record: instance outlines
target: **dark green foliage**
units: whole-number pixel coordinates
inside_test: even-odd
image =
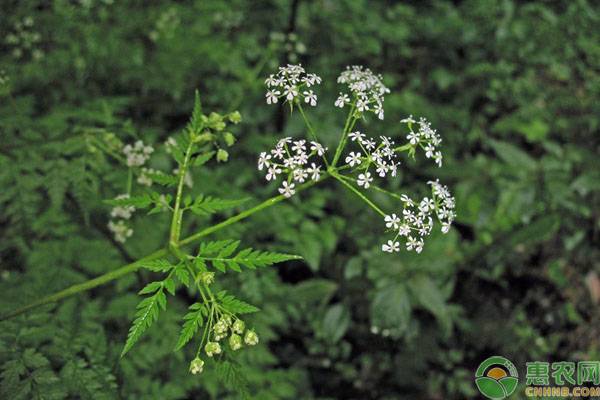
[[[598,283],[600,184],[599,152],[600,105],[600,7],[593,1],[431,1],[427,2],[307,1],[228,1],[145,2],[57,1],[6,1],[0,3],[0,79],[0,125],[0,311],[7,311],[53,292],[111,271],[165,245],[169,220],[160,212],[134,220],[135,235],[125,244],[115,242],[106,227],[111,200],[123,191],[126,172],[100,149],[140,140],[159,144],[175,133],[207,124],[219,134],[219,147],[229,152],[228,164],[215,164],[216,151],[193,154],[194,173],[189,206],[203,203],[184,226],[185,235],[270,196],[274,191],[256,171],[256,156],[281,137],[304,135],[299,113],[264,105],[264,77],[281,63],[298,62],[323,77],[318,99],[325,106],[306,113],[331,149],[335,148],[342,116],[331,107],[339,89],[333,82],[342,67],[360,63],[381,74],[392,92],[386,99],[386,120],[364,122],[365,130],[403,141],[399,120],[409,114],[428,117],[443,137],[444,168],[435,170],[419,160],[403,160],[396,191],[422,194],[422,180],[438,177],[451,187],[457,199],[458,224],[448,236],[433,235],[421,254],[382,255],[378,217],[337,186],[328,182],[203,240],[207,259],[199,264],[227,271],[283,261],[278,267],[218,275],[223,303],[240,313],[256,311],[239,297],[261,309],[247,320],[261,337],[259,345],[207,367],[201,376],[190,375],[188,367],[204,315],[194,292],[180,286],[193,283],[185,268],[166,259],[143,263],[140,271],[67,300],[0,323],[0,399],[240,398],[239,391],[254,399],[345,398],[376,399],[479,399],[472,377],[477,364],[492,353],[507,356],[520,368],[525,361],[598,359],[599,308],[587,287]],[[157,154],[149,166],[164,172],[149,174],[164,189],[174,189],[177,163]],[[5,40],[28,15],[41,40],[32,46],[14,45]],[[237,145],[230,148],[222,124],[238,119],[228,111],[240,109],[245,121],[236,127]],[[302,260],[238,249],[228,238],[240,238],[243,246],[302,255]],[[136,207],[157,208],[157,193],[134,192]],[[138,310],[136,291],[172,272],[170,283],[153,286]],[[133,317],[135,322],[129,341],[140,339],[124,358],[119,358]],[[396,203],[376,195],[373,199],[386,210],[397,210]],[[250,199],[249,203],[221,206],[217,199]],[[165,313],[159,304],[169,291],[175,292]],[[175,156],[181,161],[186,142],[179,137]],[[204,121],[188,116],[192,108],[209,115]],[[197,88],[203,101],[192,103]]]

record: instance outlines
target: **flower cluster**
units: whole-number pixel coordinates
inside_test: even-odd
[[[271,74],[265,81],[268,90],[265,96],[267,104],[276,104],[280,98],[284,98],[284,101],[291,103],[297,98],[312,106],[317,106],[317,97],[313,90],[307,89],[313,86],[321,83],[321,78],[315,74],[309,73],[307,74],[304,68],[300,65],[295,65],[289,64],[285,67],[279,67],[277,74]]]
[[[287,180],[283,182],[279,192],[288,198],[295,194],[295,182],[302,183],[310,179],[317,181],[320,179],[321,171],[321,166],[311,161],[311,157],[322,157],[325,153],[327,149],[317,142],[313,141],[307,143],[307,140],[293,140],[289,136],[278,141],[276,147],[269,152],[262,152],[259,157],[258,162],[258,171],[266,170],[266,179],[269,181],[277,179],[277,176],[281,174],[287,175]]]
[[[335,102],[335,106],[342,108],[347,104],[353,103],[353,105],[357,111],[362,112],[370,111],[377,115],[379,119],[383,120],[384,116],[383,103],[385,94],[391,91],[383,84],[381,75],[375,75],[370,69],[359,66],[351,66],[341,73],[337,80],[338,83],[346,84],[351,93],[352,100],[348,94],[340,92],[339,96]]]
[[[441,230],[444,234],[448,232],[451,224],[455,217],[455,201],[449,192],[447,187],[442,185],[437,181],[429,181],[428,183],[432,189],[432,194],[431,198],[425,196],[419,203],[415,203],[409,196],[402,194],[401,199],[404,206],[400,217],[394,213],[384,217],[386,228],[395,233],[395,237],[382,246],[383,252],[396,252],[400,251],[400,243],[398,240],[401,236],[406,238],[405,245],[407,250],[413,250],[419,253],[422,251],[424,244],[423,238],[431,233],[433,226],[433,220],[432,216],[436,216],[441,223]]]
[[[380,136],[381,141],[377,143],[359,131],[349,133],[349,138],[360,146],[361,151],[354,152],[350,152],[345,161],[350,167],[354,167],[363,173],[358,174],[357,184],[365,188],[369,188],[370,184],[373,180],[372,175],[369,169],[374,168],[377,175],[382,178],[386,177],[389,173],[394,178],[397,174],[397,168],[400,163],[396,161],[397,155],[393,147],[394,142],[388,137],[384,136]]]
[[[411,115],[407,118],[400,121],[403,123],[407,123],[410,130],[409,134],[406,137],[410,144],[414,147],[420,146],[425,152],[426,158],[433,158],[439,168],[442,166],[442,153],[436,148],[441,144],[442,140],[437,131],[431,128],[431,123],[424,118],[420,118],[418,122],[413,119]],[[418,125],[417,131],[413,130],[413,123]]]
[[[40,33],[34,31],[34,21],[32,17],[28,16],[19,21],[16,22],[13,27],[13,32],[8,34],[5,39],[6,44],[13,47],[12,54],[14,58],[19,59],[30,53],[34,60],[38,60],[42,58],[44,54],[42,50],[38,48],[40,44],[42,37]]]
[[[130,144],[125,145],[122,150],[126,157],[126,163],[128,167],[141,167],[150,157],[150,156],[154,151],[153,147],[144,145],[143,141],[139,140],[132,145]]]
[[[114,206],[110,213],[111,219],[108,224],[108,228],[114,235],[116,242],[124,243],[128,238],[132,236],[133,231],[126,221],[129,220],[135,211],[135,207],[128,205],[123,205],[119,206]],[[116,197],[115,200],[122,200],[131,197],[127,194],[123,194]]]
[[[249,346],[253,346],[258,344],[259,338],[253,329],[246,329],[245,323],[240,319],[232,320],[231,316],[227,315],[223,315],[213,326],[209,335],[209,339],[204,346],[204,351],[208,357],[213,357],[222,353],[223,350],[219,342],[229,336],[227,343],[232,351],[237,351],[245,344]],[[190,364],[190,372],[193,374],[201,373],[205,362],[197,356]]]

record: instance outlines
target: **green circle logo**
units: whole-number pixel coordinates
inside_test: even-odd
[[[475,383],[481,393],[488,398],[494,400],[501,400],[506,398],[514,392],[518,383],[518,371],[512,362],[505,358],[500,356],[492,356],[482,362],[479,366],[475,374]]]

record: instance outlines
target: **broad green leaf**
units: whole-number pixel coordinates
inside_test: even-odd
[[[325,314],[322,325],[322,333],[327,341],[333,343],[337,343],[345,334],[349,326],[351,320],[349,311],[347,309],[343,304],[337,304],[330,307]]]

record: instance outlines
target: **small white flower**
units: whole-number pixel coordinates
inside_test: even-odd
[[[390,240],[388,240],[387,244],[383,244],[382,247],[382,251],[391,253],[396,252],[398,252],[400,249],[400,243],[396,241]]]
[[[388,167],[385,165],[381,164],[377,167],[376,171],[380,177],[385,177],[388,170]]]
[[[270,181],[276,179],[277,175],[281,173],[283,171],[276,166],[272,166],[268,168],[266,177],[267,181]]]
[[[286,86],[284,89],[284,95],[286,96],[286,100],[288,101],[292,101],[298,94],[298,92],[296,88],[291,86]]]
[[[373,140],[367,139],[366,139],[362,141],[362,143],[365,147],[368,150],[372,150],[375,148],[376,144]]]
[[[412,250],[417,247],[418,243],[417,241],[414,237],[410,236],[409,236],[407,240],[406,245],[407,250]]]
[[[289,185],[287,181],[283,181],[282,183],[282,187],[278,189],[279,193],[280,193],[285,196],[283,197],[289,198],[296,193],[294,189],[295,185],[293,183]]]
[[[399,228],[399,224],[401,221],[397,216],[395,213],[394,214],[388,215],[385,216],[384,220],[386,223],[386,227],[389,228],[397,229]]]
[[[398,234],[401,236],[408,236],[410,232],[410,226],[407,224],[403,224],[399,226],[398,230]]]
[[[310,146],[311,151],[314,151],[318,154],[316,155],[322,156],[324,155],[327,148],[323,147],[320,143],[313,141],[311,141],[311,148]]]
[[[298,152],[296,153],[300,153],[306,150],[306,144],[305,146],[306,141],[304,140],[297,140],[299,141],[295,141],[292,147],[292,150]]]
[[[320,179],[320,166],[318,166],[314,163],[311,163],[311,167],[306,170],[308,174],[310,174],[312,180],[317,181]]]
[[[308,173],[306,170],[298,168],[299,169],[295,169],[293,173],[293,180],[301,183],[305,182],[306,178],[308,177]]]
[[[280,91],[276,90],[268,90],[265,96],[267,104],[274,104],[278,102],[278,97],[281,93]]]
[[[350,100],[347,94],[344,94],[340,93],[338,98],[336,99],[335,104],[336,107],[343,108],[345,104],[351,103],[350,102]]]
[[[361,133],[358,131],[354,132],[351,132],[348,136],[350,137],[351,141],[355,141],[357,140],[360,142],[362,142],[363,138],[367,137],[366,136],[366,135]]]
[[[363,99],[358,99],[356,106],[357,110],[361,112],[368,111],[369,109],[367,101],[366,101]]]
[[[304,99],[305,103],[309,104],[312,106],[316,106],[317,104],[317,96],[312,92],[314,91],[310,90],[308,91],[304,91],[303,94],[305,96]]]
[[[369,188],[370,184],[373,180],[370,173],[368,172],[367,172],[363,174],[359,174],[357,181],[358,186],[364,187],[365,189]]]
[[[276,158],[281,159],[284,157],[285,153],[283,147],[276,147],[275,149],[271,150],[271,154]]]
[[[419,143],[420,138],[418,134],[415,132],[412,131],[405,137],[409,140],[410,144],[414,145],[418,143]]]
[[[269,168],[270,162],[269,160],[273,157],[265,152],[261,152],[258,161],[258,170],[263,170],[264,166],[265,167]]]
[[[352,152],[346,157],[345,162],[348,164],[352,167],[355,165],[360,165],[361,163],[361,158],[360,160],[361,154],[361,153],[356,152]]]
[[[414,120],[412,115],[408,116],[410,117],[405,118],[400,121],[402,123],[416,123],[416,121]]]

